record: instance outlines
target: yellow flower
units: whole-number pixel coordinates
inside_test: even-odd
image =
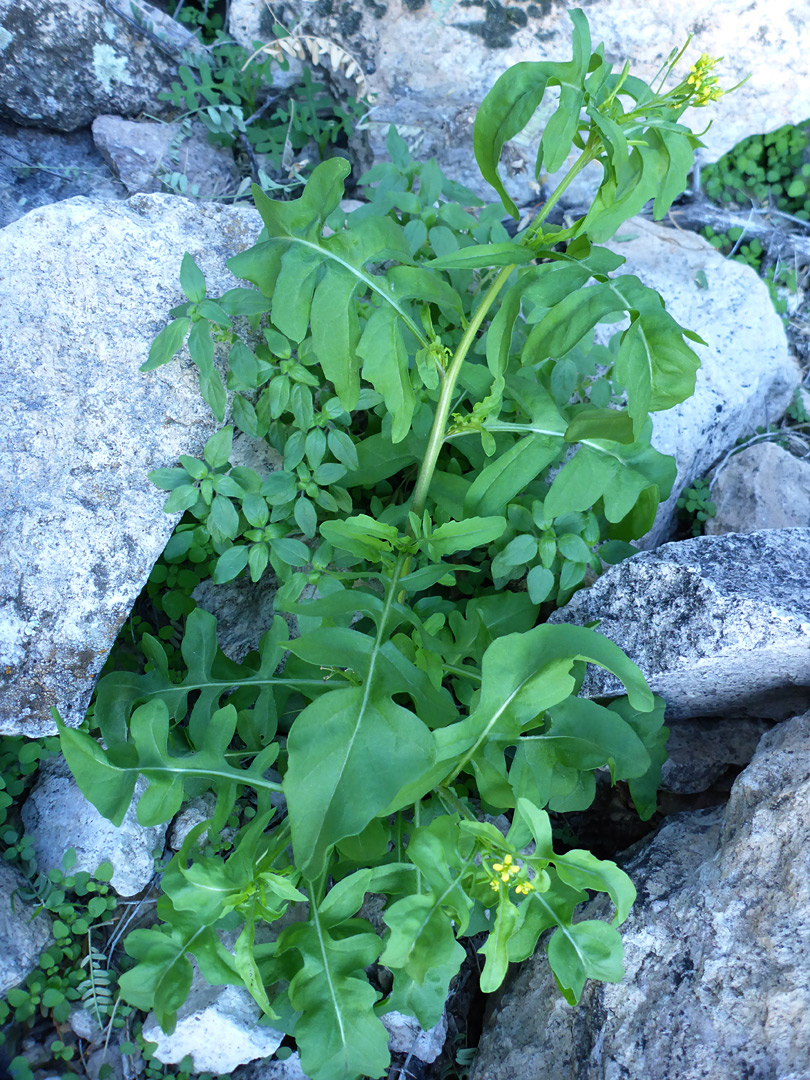
[[[707,105],[710,101],[717,101],[723,96],[724,92],[719,86],[718,78],[713,75],[714,68],[723,58],[713,58],[704,53],[691,68],[685,83],[694,90],[694,105],[699,106]]]
[[[530,881],[525,881],[518,884],[515,889],[516,892],[523,895],[527,895],[534,890],[534,886]]]

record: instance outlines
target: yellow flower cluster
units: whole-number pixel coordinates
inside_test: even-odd
[[[511,854],[506,854],[501,862],[493,862],[492,871],[498,876],[490,881],[490,888],[494,891],[498,891],[500,887],[500,882],[509,884],[515,876],[521,873],[522,867],[515,862]],[[534,890],[533,884],[526,879],[517,883],[515,887],[515,892],[525,895]]]
[[[696,63],[691,68],[686,81],[688,85],[692,87],[695,95],[694,106],[704,106],[710,102],[719,100],[725,92],[720,88],[718,78],[711,73],[722,58],[712,58],[703,53]]]

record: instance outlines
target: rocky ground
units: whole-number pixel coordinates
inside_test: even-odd
[[[803,449],[809,415],[773,432],[809,374],[810,320],[801,288],[784,325],[754,270],[722,257],[692,229],[731,221],[699,198],[686,196],[663,225],[640,218],[619,245],[629,271],[661,292],[674,316],[708,341],[695,397],[658,418],[655,445],[678,460],[677,487],[640,555],[612,569],[553,617],[558,621],[593,621],[623,647],[667,701],[672,732],[657,815],[640,823],[624,786],[601,776],[592,809],[554,819],[561,842],[621,860],[637,885],[639,900],[624,933],[628,973],[620,985],[595,984],[574,1012],[555,993],[542,954],[521,967],[494,1004],[478,993],[476,939],[437,1030],[424,1034],[410,1017],[389,1019],[394,1077],[465,1078],[481,1036],[473,1080],[759,1078],[801,1080],[810,1058],[810,899],[806,864],[810,746],[810,464]],[[64,23],[57,2],[0,0],[0,327],[7,391],[0,413],[7,505],[0,524],[0,647],[5,681],[0,694],[0,732],[9,737],[53,735],[51,705],[76,724],[84,714],[106,655],[131,612],[178,519],[162,512],[163,494],[142,481],[149,469],[199,451],[215,427],[189,367],[167,367],[144,381],[135,374],[176,295],[179,256],[190,250],[216,292],[231,285],[224,260],[253,242],[261,225],[253,208],[227,200],[255,164],[238,151],[211,145],[198,129],[181,138],[183,158],[163,167],[176,146],[172,110],[158,97],[173,81],[182,50],[200,47],[166,13],[139,1],[140,20],[101,0],[76,1]],[[310,35],[328,35],[358,59],[376,94],[362,154],[379,153],[391,121],[456,179],[475,187],[469,132],[475,101],[509,62],[567,50],[565,4],[460,4],[396,4],[286,6],[277,14]],[[804,67],[810,40],[810,15],[730,2],[688,26],[682,5],[648,4],[604,0],[589,7],[595,37],[650,70],[688,28],[696,49],[731,57],[730,79],[754,71],[705,140],[715,158],[743,136],[810,116]],[[31,773],[16,796],[41,871],[58,870],[67,846],[75,848],[79,871],[113,860],[112,889],[131,927],[148,918],[156,896],[153,853],[178,849],[178,835],[140,827],[132,814],[116,831],[86,803],[58,757]],[[145,1029],[170,1071],[189,1053],[196,1072],[230,1073],[244,1080],[298,1080],[297,1056],[282,1059],[249,994],[196,983],[172,1038],[147,1017]],[[5,903],[28,882],[10,862],[0,864],[0,992],[16,988],[54,937],[50,918],[31,902]],[[75,1067],[94,1080],[105,1063],[126,1080],[137,1074],[133,1060],[104,1044],[92,1016],[77,1006],[58,1033],[82,1050]],[[771,254],[807,272],[810,244],[805,226],[763,213],[747,223]],[[718,509],[704,537],[690,538],[676,507],[679,492],[709,472]],[[265,7],[256,0],[230,0],[231,33],[248,48],[266,38]],[[43,1019],[21,1045],[38,1080],[50,1076],[53,1024]],[[252,646],[265,626],[266,604],[251,615],[230,613],[234,650]],[[528,148],[514,145],[510,190],[526,204],[537,197],[525,169]],[[166,177],[179,172],[211,198],[196,202],[169,190]],[[584,692],[602,698],[617,688],[593,675]],[[227,622],[227,589],[215,601]]]

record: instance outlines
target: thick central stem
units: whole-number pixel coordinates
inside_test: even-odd
[[[484,296],[466,329],[453,358],[444,375],[439,399],[428,443],[415,486],[411,508],[414,513],[421,515],[425,507],[428,492],[441,448],[444,442],[452,400],[461,367],[490,308],[515,266],[509,265],[501,269]]]
[[[447,424],[453,396],[461,367],[490,308],[515,267],[510,265],[502,268],[488,289],[466,329],[454,356],[444,375],[439,399],[425,455],[420,468],[412,500],[411,510],[418,515],[422,514],[441,448],[445,440]],[[598,156],[600,141],[597,133],[592,133],[582,153],[526,230],[524,235],[530,237],[540,230],[550,211],[577,175],[593,160]]]

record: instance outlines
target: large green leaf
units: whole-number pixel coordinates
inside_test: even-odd
[[[620,522],[626,518],[646,490],[653,488],[656,504],[668,495],[675,478],[675,460],[650,446],[651,424],[647,421],[641,438],[629,445],[592,438],[583,438],[580,447],[555,477],[544,503],[544,512],[550,519],[569,512],[588,510],[602,498],[605,515],[609,522]]]
[[[541,714],[567,699],[577,686],[573,669],[576,661],[586,660],[598,664],[617,675],[625,683],[632,706],[647,712],[655,706],[653,696],[637,666],[609,639],[587,628],[544,624],[521,634],[508,634],[492,643],[483,656],[481,691],[477,707],[469,717],[435,734],[441,741],[453,746],[458,759],[454,767],[454,776],[469,763],[478,771],[478,782],[498,783],[491,767],[498,758],[498,772],[505,778],[500,747],[517,743],[523,730],[536,725]]]
[[[147,634],[142,642],[152,669],[146,673],[114,672],[101,679],[98,685],[95,718],[109,747],[127,742],[127,722],[132,709],[137,703],[161,699],[172,717],[183,721],[193,698],[189,720],[191,738],[197,740],[210,722],[212,713],[219,707],[222,698],[238,685],[242,696],[239,706],[244,709],[252,705],[254,726],[264,731],[266,740],[272,738],[276,729],[276,709],[273,690],[290,685],[290,678],[275,674],[283,656],[282,642],[290,635],[286,623],[278,615],[259,643],[259,665],[235,664],[218,649],[215,617],[199,607],[188,616],[181,650],[188,672],[179,683],[169,670],[167,656],[160,643]],[[295,686],[308,685],[313,691],[322,686],[322,680],[313,675],[312,680],[296,681]]]
[[[296,924],[283,931],[278,941],[278,953],[296,951],[301,961],[289,984],[289,999],[293,1009],[301,1013],[295,1024],[295,1037],[300,1051],[302,1068],[312,1080],[357,1080],[361,1077],[382,1075],[389,1062],[387,1033],[372,1010],[378,995],[369,984],[364,971],[378,958],[382,943],[367,921],[348,917],[359,909],[371,872],[366,869],[337,884],[319,905],[311,904],[309,922]]]
[[[63,754],[85,797],[119,827],[131,802],[135,781],[142,774],[150,784],[138,801],[138,820],[142,825],[153,826],[169,821],[180,809],[187,784],[211,788],[227,803],[233,805],[238,787],[246,785],[256,790],[280,791],[282,786],[264,778],[264,771],[272,764],[278,752],[278,744],[273,744],[254,758],[246,769],[235,768],[228,763],[226,755],[236,730],[237,714],[232,704],[215,712],[190,754],[173,754],[169,747],[170,716],[165,702],[158,699],[142,705],[134,712],[130,722],[130,741],[105,751],[86,733],[68,728],[57,720]],[[117,794],[111,780],[116,773],[119,781]]]
[[[416,400],[410,380],[408,352],[402,334],[402,324],[396,311],[389,307],[380,307],[373,311],[367,323],[357,346],[357,353],[363,361],[362,375],[382,396],[386,406],[393,418],[391,441],[395,444],[401,442],[409,433]]]
[[[357,834],[375,817],[393,800],[406,777],[422,775],[432,764],[434,749],[429,730],[414,713],[397,704],[375,686],[375,668],[380,659],[375,655],[369,658],[369,671],[363,686],[330,692],[308,706],[296,718],[288,738],[289,766],[283,782],[290,810],[296,863],[308,879],[320,875],[332,846],[341,839]]]
[[[311,323],[313,348],[327,378],[333,383],[344,408],[350,411],[356,407],[360,388],[360,355],[356,349],[362,336],[354,301],[371,294],[375,304],[391,310],[423,349],[429,344],[409,307],[408,297],[428,298],[428,271],[414,269],[411,275],[400,271],[410,269],[393,267],[391,273],[372,273],[366,266],[377,266],[389,260],[410,263],[410,254],[401,228],[388,216],[349,220],[345,229],[327,237],[323,236],[324,221],[340,199],[349,164],[339,157],[318,165],[299,200],[274,201],[254,187],[255,202],[269,234],[266,251],[271,266],[265,271],[261,266],[261,255],[233,263],[231,268],[272,293],[272,320],[286,336],[301,341]],[[394,365],[397,374],[384,378],[381,365],[390,358],[390,322],[378,319],[364,345],[362,354],[378,382],[385,380],[389,398],[397,381],[402,396],[402,357]],[[460,309],[460,300],[438,276],[434,293],[437,302]],[[397,410],[397,435],[401,438],[409,405],[402,399]]]
[[[544,163],[547,171],[554,172],[562,165],[569,152],[576,132],[581,102],[584,98],[583,79],[587,71],[590,58],[590,36],[586,18],[577,8],[568,12],[574,25],[572,61],[567,63],[525,62],[514,65],[501,75],[480,106],[474,124],[474,151],[482,176],[495,188],[508,212],[517,220],[519,216],[517,207],[506,191],[498,171],[499,161],[504,144],[527,126],[543,98],[548,85],[559,85],[561,90],[560,103],[547,124],[540,144],[536,167],[537,176]]]

